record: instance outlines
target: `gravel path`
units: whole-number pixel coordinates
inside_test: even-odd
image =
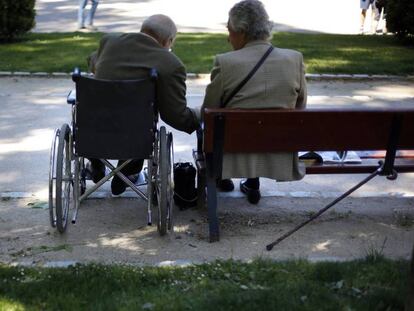
[[[48,219],[48,210],[41,208],[46,206],[46,202],[27,199],[0,201],[0,262],[9,264],[52,265],[65,265],[77,262],[91,262],[145,264],[178,264],[197,263],[221,259],[250,260],[256,258],[288,259],[305,258],[312,260],[349,260],[363,257],[367,255],[381,253],[391,258],[409,258],[414,239],[414,198],[351,198],[347,199],[316,221],[302,229],[269,252],[265,250],[265,245],[271,242],[313,213],[327,203],[327,199],[271,197],[262,199],[258,206],[248,206],[242,198],[223,198],[219,200],[219,217],[221,224],[221,241],[217,243],[208,243],[208,226],[206,218],[206,211],[195,210],[175,211],[175,232],[165,237],[159,237],[155,226],[146,226],[146,208],[143,200],[120,198],[88,200],[83,205],[76,225],[69,224],[66,233],[62,235],[50,227]]]

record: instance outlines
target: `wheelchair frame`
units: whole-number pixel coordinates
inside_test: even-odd
[[[157,223],[157,229],[161,236],[173,230],[173,217],[172,213],[173,205],[173,136],[171,132],[167,132],[165,126],[158,127],[158,111],[154,111],[153,142],[152,155],[147,159],[147,168],[146,181],[137,186],[128,179],[121,171],[132,159],[127,160],[118,167],[114,167],[107,159],[99,159],[110,169],[110,173],[90,188],[86,188],[87,175],[85,165],[85,158],[77,154],[75,149],[76,139],[73,130],[77,128],[76,117],[77,101],[68,97],[67,103],[72,105],[72,119],[71,126],[65,123],[59,128],[55,130],[50,151],[49,184],[49,213],[51,226],[56,228],[61,233],[66,232],[70,209],[73,208],[72,223],[76,223],[79,208],[81,203],[108,180],[116,175],[122,179],[139,196],[148,202],[147,209],[147,224],[152,226],[152,209],[156,208],[158,216]],[[80,71],[76,68],[71,77],[75,83],[80,76]],[[150,72],[151,79],[156,80],[157,74],[153,68]],[[147,184],[147,193],[142,191],[137,187]]]

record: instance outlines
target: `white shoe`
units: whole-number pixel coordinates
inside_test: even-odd
[[[86,28],[91,31],[98,31],[98,28],[92,25],[88,25]]]

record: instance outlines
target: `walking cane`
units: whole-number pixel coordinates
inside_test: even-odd
[[[325,212],[330,208],[343,199],[359,188],[378,175],[382,172],[382,170],[383,166],[381,162],[381,167],[379,167],[376,171],[372,173],[362,181],[337,198],[322,209],[318,211],[315,215],[311,216],[310,218],[283,235],[275,241],[267,245],[266,248],[268,251],[272,250],[274,246],[278,244],[291,235],[321,215]]]
[[[399,115],[394,116],[391,126],[391,130],[384,162],[382,161],[379,162],[379,168],[359,183],[337,198],[315,214],[305,221],[283,235],[275,241],[267,245],[266,248],[268,251],[272,250],[274,246],[278,244],[291,235],[318,217],[325,212],[330,208],[378,175],[386,176],[390,180],[395,180],[398,175],[394,169],[394,165],[397,147],[398,140],[401,128],[402,120],[403,116],[399,114]]]

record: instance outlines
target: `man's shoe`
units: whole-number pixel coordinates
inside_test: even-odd
[[[99,160],[95,160],[88,162],[86,165],[86,169],[89,173],[91,177],[93,182],[96,183],[100,181],[101,179],[105,177],[105,165]]]
[[[246,184],[246,180],[240,182],[240,188],[241,192],[247,195],[247,200],[252,204],[256,204],[260,201],[261,195],[260,191],[259,189],[255,189],[249,188]]]
[[[126,189],[128,186],[121,178],[116,175],[115,175],[112,180],[111,185],[111,191],[113,195],[119,195],[123,193]],[[129,180],[133,183],[135,183],[138,179],[138,174],[134,174],[134,175],[127,176]]]
[[[220,191],[225,192],[229,192],[234,190],[234,184],[232,180],[230,179],[220,179],[219,181],[218,179],[216,185],[219,190]]]

